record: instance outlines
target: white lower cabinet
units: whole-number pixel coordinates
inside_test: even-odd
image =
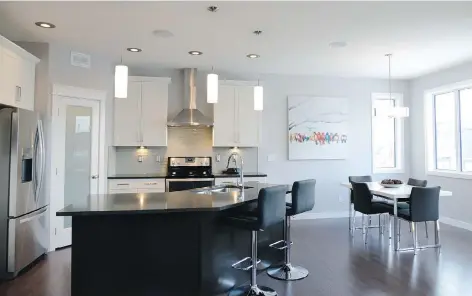
[[[161,192],[165,192],[165,179],[110,179],[108,189],[109,187],[109,193],[146,193]]]

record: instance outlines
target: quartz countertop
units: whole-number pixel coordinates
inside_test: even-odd
[[[206,191],[205,194],[197,193],[198,189],[186,191],[168,192],[162,193],[127,193],[113,194],[93,195],[88,197],[86,201],[71,204],[56,213],[57,216],[82,216],[86,215],[135,214],[169,213],[172,212],[203,212],[220,211],[239,206],[248,203],[256,201],[258,197],[259,190],[266,187],[278,186],[269,184],[254,182],[246,182],[244,186],[249,186],[253,188],[244,189],[243,194],[239,191],[224,193],[219,193]]]
[[[146,173],[144,174],[116,174],[108,176],[108,179],[147,179],[162,178],[166,178],[166,174],[164,173]],[[239,177],[239,174],[229,174],[219,173],[215,173],[214,172],[213,177],[218,178],[235,178]],[[243,173],[244,177],[267,177],[267,174],[258,172],[245,172]]]

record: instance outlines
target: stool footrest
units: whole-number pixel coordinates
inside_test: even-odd
[[[279,240],[281,241],[274,242],[268,246],[279,250],[283,250],[288,248],[290,246],[288,245],[293,245],[293,243],[292,241],[288,242],[284,240]]]
[[[252,269],[254,265],[252,262],[252,258],[250,257],[246,257],[241,260],[233,264],[232,265],[233,268],[240,270],[246,271]],[[250,264],[251,265],[243,266],[248,260]],[[261,261],[259,258],[256,263],[256,267]]]

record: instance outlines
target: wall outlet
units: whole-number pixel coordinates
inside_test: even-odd
[[[269,161],[270,162],[275,161],[276,155],[274,154],[269,154],[267,157],[267,161]]]
[[[218,153],[216,156],[216,162],[220,162],[221,160],[221,155]]]
[[[161,156],[160,155],[156,155],[156,162],[160,163],[161,161]]]

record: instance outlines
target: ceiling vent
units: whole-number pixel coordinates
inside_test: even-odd
[[[87,54],[76,52],[73,51],[72,50],[70,59],[72,67],[73,66],[80,67],[90,69],[91,67],[91,56]]]

